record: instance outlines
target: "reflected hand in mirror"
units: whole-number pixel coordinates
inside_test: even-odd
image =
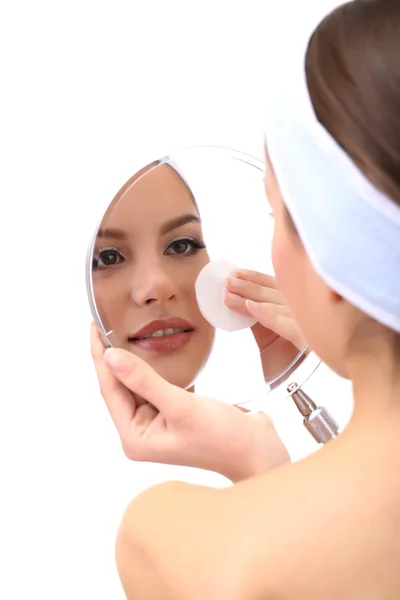
[[[254,317],[258,321],[251,329],[259,349],[265,380],[269,381],[275,377],[277,373],[284,371],[288,365],[293,361],[305,345],[305,341],[292,315],[282,294],[277,288],[275,278],[269,275],[245,269],[239,269],[232,274],[227,283],[226,305],[231,309],[244,315]]]

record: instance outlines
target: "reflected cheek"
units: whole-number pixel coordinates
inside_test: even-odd
[[[93,279],[93,290],[96,307],[102,322],[105,328],[119,331],[124,322],[126,311],[131,305],[132,301],[130,283],[130,279],[126,274],[116,270],[115,272],[105,273]]]
[[[104,285],[104,281],[93,281],[93,293],[96,306],[98,312],[99,312],[100,317],[103,321],[109,316],[110,308],[112,308],[112,302],[109,302],[112,296],[112,292],[109,287],[110,286]]]
[[[194,285],[200,273],[206,265],[210,263],[210,259],[207,253],[202,253],[196,257],[191,264],[187,265],[185,270],[181,269],[180,273],[184,274],[184,285],[194,291]]]
[[[196,340],[196,347],[195,351],[202,368],[206,364],[211,354],[214,345],[216,332],[214,328],[201,316],[202,321],[198,321]]]
[[[193,265],[193,271],[196,271],[195,276],[196,279],[200,272],[207,264],[211,263],[208,251],[204,249],[204,250],[200,251],[198,255],[196,257],[195,265]]]
[[[206,363],[210,355],[214,345],[216,332],[212,326],[203,316],[199,308],[195,291],[195,283],[199,274],[202,270],[210,261],[208,254],[204,252],[194,265],[189,274],[186,271],[184,280],[181,280],[180,285],[181,294],[186,298],[188,308],[193,319],[195,319],[197,331],[196,338],[196,346],[194,350],[197,358],[196,359],[199,363],[199,368],[202,368]]]
[[[197,307],[197,302],[195,290],[195,283],[200,270],[199,269],[186,273],[181,273],[179,278],[175,280],[176,289],[177,289],[178,296],[188,302],[190,307]]]

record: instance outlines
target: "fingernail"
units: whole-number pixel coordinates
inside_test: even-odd
[[[240,278],[244,277],[244,278],[253,276],[255,272],[251,270],[245,269],[236,269],[233,271],[233,275]]]
[[[228,293],[226,296],[226,301],[232,304],[238,304],[243,302],[243,298],[237,295],[232,293]]]
[[[231,277],[227,279],[228,287],[235,289],[240,289],[243,287],[243,283],[241,280],[234,278]]]
[[[246,413],[246,414],[251,412],[251,410],[243,407],[241,406],[235,405],[236,407],[237,408],[243,412]]]
[[[249,311],[255,313],[260,313],[262,312],[262,308],[261,304],[251,300],[246,300],[246,306]]]
[[[109,348],[104,352],[104,357],[109,367],[115,372],[123,372],[128,368],[129,364],[129,357],[125,356],[125,354],[118,349],[114,348]]]

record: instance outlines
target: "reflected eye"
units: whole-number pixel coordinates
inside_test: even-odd
[[[99,252],[97,256],[93,258],[93,269],[104,269],[111,268],[125,261],[125,259],[117,248],[111,247],[109,248],[104,248]]]
[[[170,243],[164,254],[185,256],[197,254],[200,250],[206,248],[204,242],[191,238],[181,238]]]

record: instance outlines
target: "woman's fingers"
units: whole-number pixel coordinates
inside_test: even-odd
[[[270,319],[272,315],[276,317],[284,317],[291,318],[291,314],[289,309],[286,305],[270,303],[271,302],[255,302],[251,300],[245,300],[245,304],[246,308],[251,315],[257,318],[257,315],[265,319]]]
[[[268,302],[276,304],[285,304],[285,301],[280,291],[273,287],[267,287],[253,281],[249,281],[235,277],[229,277],[227,281],[227,291],[240,297],[258,302]]]
[[[257,303],[250,301],[246,301],[246,305],[249,314],[255,318],[262,325],[293,344],[301,351],[305,343],[298,329],[297,325],[286,307],[281,305],[272,305],[268,303]]]
[[[137,461],[164,462],[166,458],[167,445],[165,436],[161,435],[165,432],[165,420],[157,410],[150,404],[146,402],[138,407],[133,420],[126,431],[124,436],[120,436],[124,453],[130,460]]]
[[[245,316],[249,317],[249,312],[246,306],[246,299],[239,296],[231,293],[227,293],[225,297],[225,303],[227,307],[236,312]]]
[[[92,324],[90,336],[91,352],[99,383],[101,393],[104,399],[111,417],[118,431],[121,435],[126,423],[131,422],[135,415],[136,405],[132,395],[114,375],[104,360],[105,350],[101,339],[101,335],[95,324]]]
[[[250,315],[257,319],[259,323],[263,325],[264,327],[273,331],[283,337],[287,337],[281,332],[287,328],[287,321],[293,322],[284,312],[279,305],[272,305],[268,303],[261,303],[249,301],[246,301],[246,307]],[[287,307],[281,307],[284,309]]]
[[[169,418],[176,419],[187,414],[188,407],[193,405],[194,401],[194,395],[169,383],[156,373],[154,369],[143,360],[127,351],[121,349],[111,348],[106,350],[104,355],[105,361],[117,379],[134,394],[139,396],[148,402],[158,411],[169,416]],[[124,426],[129,426],[126,420]],[[114,407],[116,411],[118,407]]]
[[[225,298],[225,303],[228,307],[236,312],[245,316],[253,316],[256,318],[253,314],[249,312],[247,305],[248,299],[242,297],[232,293],[228,293]],[[269,302],[256,302],[256,304],[263,304],[267,306],[269,310],[274,311],[278,314],[285,316],[290,316],[290,312],[288,307],[284,304]]]
[[[233,276],[239,279],[244,280],[255,283],[263,287],[272,288],[277,289],[276,280],[274,276],[269,275],[259,272],[251,270],[243,269],[238,269],[233,272]]]

